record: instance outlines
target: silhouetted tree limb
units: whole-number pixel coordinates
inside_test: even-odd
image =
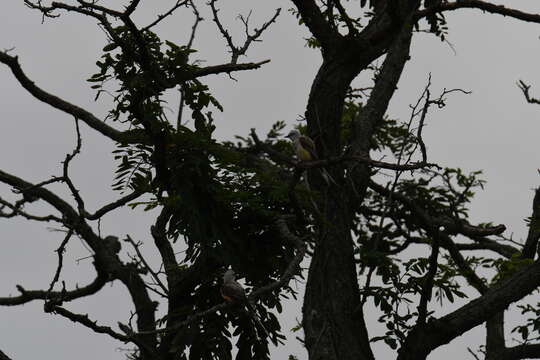
[[[127,138],[126,133],[119,131],[108,125],[83,108],[72,104],[60,98],[41,89],[31,80],[23,72],[16,56],[9,56],[6,52],[0,52],[0,61],[9,67],[20,84],[32,95],[39,100],[80,120],[103,135],[117,142],[124,142]]]
[[[5,353],[0,350],[0,360],[12,360],[12,359],[8,357]]]
[[[98,273],[98,275],[94,281],[88,285],[71,290],[52,291],[42,290],[27,290],[17,284],[17,290],[22,294],[18,296],[0,298],[0,305],[9,306],[21,305],[34,300],[38,300],[57,299],[61,302],[67,302],[94,294],[101,290],[106,283],[111,280],[106,274]]]
[[[418,19],[422,18],[434,13],[447,11],[451,11],[464,8],[476,9],[484,11],[489,13],[496,14],[513,18],[523,21],[528,22],[540,23],[540,15],[536,14],[528,13],[519,10],[508,8],[503,5],[497,5],[486,1],[474,0],[458,0],[460,1],[446,2],[441,2],[437,5],[418,11],[415,16]]]

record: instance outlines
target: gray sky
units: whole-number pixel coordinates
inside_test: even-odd
[[[416,34],[411,56],[388,115],[405,120],[409,115],[409,105],[417,99],[431,71],[434,95],[444,88],[461,88],[472,91],[472,95],[452,94],[445,109],[431,112],[424,136],[431,162],[467,170],[483,169],[488,183],[484,192],[479,193],[472,207],[472,221],[504,223],[517,241],[526,235],[524,218],[530,215],[533,188],[538,186],[538,135],[540,131],[539,108],[526,104],[515,83],[519,79],[527,80],[540,91],[538,62],[540,54],[540,26],[469,10],[462,10],[447,17],[450,30],[448,38],[456,52],[430,35]],[[230,138],[236,134],[247,134],[252,126],[262,135],[276,120],[285,120],[291,127],[304,111],[310,86],[320,60],[318,52],[305,47],[306,32],[286,10],[293,5],[288,1],[222,0],[222,19],[241,42],[242,28],[235,15],[254,9],[252,19],[254,26],[269,17],[276,7],[283,7],[282,15],[263,38],[264,42],[254,44],[245,61],[273,60],[260,70],[235,75],[236,82],[224,76],[205,79],[225,108],[225,113],[215,112],[219,138]],[[97,70],[95,64],[106,39],[92,19],[70,14],[41,24],[41,15],[26,8],[21,0],[4,0],[0,6],[0,49],[14,48],[25,72],[41,87],[102,117],[106,112],[109,100],[94,102],[94,92],[84,80]],[[71,118],[35,100],[18,84],[5,66],[0,66],[0,168],[32,181],[39,181],[59,173],[61,162],[74,145],[74,126]],[[0,307],[0,348],[16,360],[37,357],[90,359],[100,358],[122,359],[119,344],[102,335],[97,335],[58,316],[43,314],[41,301],[14,308]],[[4,251],[0,252],[0,296],[16,295],[15,284],[20,284],[28,289],[47,288],[56,267],[55,250],[62,238],[62,234],[22,220],[0,220],[0,236]],[[109,189],[115,165],[110,154],[114,147],[83,124],[83,152],[72,165],[72,175],[91,210],[117,196]],[[126,293],[120,286],[107,287],[99,295],[69,305],[69,309],[90,315],[101,323],[113,325],[129,316]],[[153,221],[153,214],[127,210],[116,212],[101,223],[101,233],[122,236],[128,233],[140,241],[149,240],[148,225]],[[225,43],[209,20],[201,26],[195,46],[199,51],[193,58],[205,59],[208,65],[228,62]],[[90,260],[75,261],[89,255],[78,240],[72,240],[68,247],[63,275],[69,286],[86,284],[93,277]],[[477,347],[483,340],[483,328],[478,328],[433,353],[429,359],[470,358],[465,346]],[[159,28],[158,34],[172,41],[185,42],[192,18],[178,15]],[[139,24],[146,24],[173,1],[144,2],[136,18]],[[279,359],[290,353],[306,358],[292,335],[289,345],[275,352]],[[511,6],[540,14],[540,4],[528,0],[513,0]],[[284,329],[293,326],[291,313],[300,316],[297,303],[286,310]],[[168,98],[171,109],[176,109],[178,100],[176,94]],[[375,352],[389,358],[385,346],[375,346]],[[368,312],[368,323],[374,322],[378,315]],[[9,193],[8,187],[0,186],[2,196]],[[211,19],[205,7],[203,17]],[[145,251],[153,252],[149,241]]]

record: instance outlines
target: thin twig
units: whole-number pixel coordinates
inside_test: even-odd
[[[168,294],[168,289],[162,282],[159,278],[159,277],[152,269],[144,258],[142,254],[139,249],[140,243],[136,243],[129,235],[126,235],[126,241],[130,243],[136,251],[138,258],[143,264],[145,268],[145,269],[149,271],[153,278],[159,286],[164,292],[166,294]]]
[[[68,172],[70,163],[73,158],[80,153],[81,148],[82,144],[81,136],[79,126],[79,122],[78,118],[75,118],[76,131],[77,139],[77,143],[75,148],[71,154],[67,154],[65,159],[63,163],[63,179],[69,188],[73,197],[74,197],[77,203],[78,210],[79,214],[84,215],[85,213],[85,209],[84,202],[78,191],[75,187],[69,176]]]
[[[176,4],[173,7],[163,14],[158,15],[157,19],[156,19],[151,23],[148,25],[142,28],[141,31],[147,31],[151,29],[153,27],[158,24],[167,17],[174,13],[178,8],[187,4],[188,2],[191,3],[191,1],[185,0],[183,1],[177,0]]]
[[[55,284],[58,280],[62,269],[63,263],[63,255],[67,244],[74,232],[73,229],[69,229],[67,233],[62,242],[56,251],[58,256],[58,265],[54,276],[51,282],[47,291],[47,293],[50,293],[53,289]]]

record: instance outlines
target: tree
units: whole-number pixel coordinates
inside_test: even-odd
[[[208,75],[258,69],[267,61],[240,63],[239,59],[279,15],[279,10],[257,29],[251,30],[245,17],[247,40],[239,46],[220,21],[217,1],[209,1],[213,19],[231,51],[230,63],[203,67],[190,56],[194,51],[192,39],[184,46],[159,39],[151,29],[183,8],[193,11],[195,19],[190,39],[194,38],[201,19],[195,1],[177,1],[171,9],[148,25],[140,26],[131,19],[140,1],[133,0],[121,11],[90,2],[44,4],[25,0],[27,6],[53,18],[62,12],[95,18],[108,38],[96,72],[89,80],[99,97],[114,83],[114,105],[108,116],[114,126],[38,87],[25,75],[16,57],[8,51],[0,53],[0,62],[9,67],[21,85],[36,98],[74,117],[78,142],[73,152],[67,155],[60,175],[35,184],[0,170],[0,179],[20,196],[15,202],[2,199],[2,217],[21,216],[31,221],[52,222],[64,228],[65,236],[58,250],[58,267],[47,290],[28,290],[19,286],[19,296],[0,298],[1,305],[17,305],[42,299],[45,311],[58,314],[91,329],[135,346],[133,357],[144,359],[201,358],[231,358],[231,323],[237,336],[238,358],[268,358],[268,341],[236,304],[223,303],[219,295],[219,275],[230,265],[255,289],[249,296],[273,340],[283,339],[279,323],[271,310],[280,311],[283,296],[296,295],[289,283],[294,276],[306,276],[302,326],[310,359],[374,359],[369,341],[382,340],[397,351],[398,359],[423,359],[435,349],[481,323],[487,326],[486,359],[540,357],[536,343],[506,347],[504,336],[504,309],[532,292],[540,285],[540,263],[534,260],[540,233],[538,229],[540,195],[534,197],[529,236],[522,246],[503,241],[504,225],[469,224],[467,205],[483,182],[477,174],[431,164],[421,134],[430,107],[444,107],[446,96],[461,89],[449,90],[433,98],[429,82],[409,118],[402,123],[384,116],[408,58],[412,36],[428,22],[430,32],[444,40],[446,30],[444,14],[464,7],[540,23],[540,16],[476,0],[446,1],[360,1],[363,11],[338,1],[293,0],[295,14],[312,35],[307,44],[320,50],[323,62],[313,82],[305,115],[305,132],[316,142],[320,161],[297,162],[283,136],[284,123],[278,123],[263,141],[254,132],[236,142],[219,142],[212,136],[216,127],[210,109],[224,110],[202,81]],[[81,148],[80,121],[118,144],[114,155],[119,163],[113,186],[122,196],[92,213],[70,177],[70,164]],[[125,241],[136,254],[126,259],[117,236],[102,236],[92,224],[119,207],[128,206],[160,211],[150,230],[163,267],[152,270],[139,248],[141,243],[128,236]],[[122,321],[116,329],[99,325],[86,315],[74,313],[64,306],[73,300],[93,295],[115,279],[127,288],[136,311],[136,327]],[[92,284],[69,290],[59,285],[65,245],[76,235],[92,249],[96,277]],[[463,279],[481,295],[439,318],[433,314],[433,298],[446,302],[465,296]],[[385,336],[370,339],[363,309],[367,301],[375,303],[388,330]],[[182,103],[176,125],[164,116],[163,93],[179,88]],[[373,72],[373,84],[359,90],[351,86],[359,73]],[[525,340],[535,338],[536,316],[517,328]],[[46,202],[51,208],[51,215],[37,215],[30,211],[36,202]],[[63,199],[50,189],[54,184],[65,184],[72,198]],[[420,244],[424,253],[411,259],[405,252],[411,244]],[[303,275],[298,266],[308,252],[310,260],[309,272]],[[386,154],[392,161],[373,161],[371,154]],[[174,248],[184,242],[185,255],[178,258]],[[157,319],[157,303],[166,308],[164,317]],[[526,304],[522,311],[537,314],[536,306]],[[332,182],[320,177],[321,168],[330,173]],[[181,120],[189,113],[193,126],[185,126]],[[483,274],[481,267],[495,268],[495,274]],[[463,255],[469,250],[485,250],[474,256]],[[528,84],[521,87],[530,101]],[[384,58],[381,68],[374,65],[378,58]]]

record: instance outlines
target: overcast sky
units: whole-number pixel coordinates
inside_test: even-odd
[[[411,55],[388,115],[405,120],[409,115],[409,105],[417,99],[431,72],[434,95],[444,88],[461,88],[472,91],[471,95],[450,95],[446,109],[430,113],[424,136],[430,160],[443,166],[460,167],[468,171],[482,169],[488,182],[485,191],[477,195],[472,207],[472,221],[504,223],[517,241],[526,235],[524,219],[531,213],[532,189],[538,186],[540,108],[526,104],[515,82],[519,79],[527,80],[540,91],[540,26],[470,10],[461,10],[448,17],[450,46],[427,34],[416,34]],[[276,120],[285,120],[291,128],[304,111],[310,86],[320,61],[319,52],[305,47],[306,32],[286,10],[293,5],[287,0],[228,0],[221,2],[223,20],[240,41],[243,30],[235,15],[253,10],[252,20],[254,25],[271,16],[276,6],[284,9],[276,24],[249,51],[246,61],[273,60],[259,70],[235,75],[237,82],[224,76],[205,79],[226,110],[222,113],[215,112],[218,138],[229,139],[236,134],[247,134],[253,126],[262,135]],[[13,48],[28,76],[41,87],[102,117],[106,114],[110,100],[94,102],[94,92],[85,80],[96,71],[95,63],[105,42],[105,36],[92,19],[70,14],[42,23],[40,14],[25,7],[22,0],[4,0],[0,6],[0,49]],[[26,93],[5,66],[0,67],[0,168],[31,181],[39,181],[60,173],[60,163],[75,144],[73,119],[39,102]],[[42,301],[15,308],[0,307],[0,348],[15,360],[36,358],[122,359],[121,346],[104,335],[97,335],[58,316],[43,314]],[[20,284],[29,289],[47,288],[56,267],[55,250],[63,235],[39,224],[0,219],[0,238],[3,244],[0,254],[0,296],[16,295],[15,285]],[[72,174],[90,209],[95,209],[117,196],[110,189],[114,164],[111,155],[113,145],[83,125],[83,152],[73,164]],[[69,304],[69,309],[90,315],[101,323],[113,325],[130,317],[126,294],[120,286],[107,287],[96,296]],[[101,233],[122,236],[128,233],[138,240],[149,241],[145,251],[152,253],[148,230],[154,214],[125,210],[108,217],[101,224]],[[83,285],[93,278],[89,254],[78,240],[72,240],[68,247],[63,276],[68,286]],[[202,23],[195,46],[200,51],[193,56],[211,65],[227,62],[228,54],[223,40],[212,22]],[[478,328],[431,354],[430,359],[471,358],[465,347],[483,344],[483,328]],[[157,29],[162,38],[181,43],[186,42],[191,17],[179,15]],[[138,24],[145,25],[174,1],[146,1],[135,16]],[[276,351],[276,359],[292,353],[302,358],[307,357],[292,335],[288,346]],[[511,6],[540,14],[540,3],[528,0],[513,0]],[[298,305],[288,308],[284,328],[290,328],[299,314]],[[176,96],[169,96],[172,119],[178,100]],[[9,187],[0,186],[0,196],[10,196]],[[375,351],[387,358],[385,346],[376,346]],[[368,314],[368,324],[376,320],[375,314]],[[205,18],[210,19],[208,9],[201,6]],[[115,6],[118,1],[102,1]]]

